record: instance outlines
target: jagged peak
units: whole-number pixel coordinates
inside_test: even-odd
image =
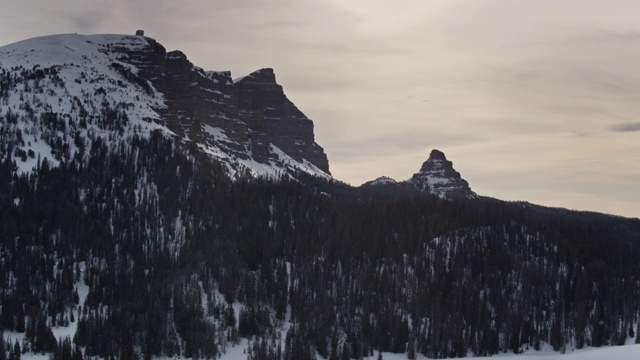
[[[402,182],[398,182],[393,179],[386,176],[382,176],[372,181],[365,182],[361,187],[374,187],[379,186],[387,188],[391,186],[400,188],[407,186],[419,191],[432,194],[445,199],[464,198],[477,198],[477,196],[470,188],[468,184],[453,167],[452,162],[447,160],[445,155],[441,150],[433,149],[428,158],[422,165],[419,172],[414,174],[410,179]]]
[[[441,150],[433,149],[429,157],[422,165],[419,172],[414,174],[408,182],[421,191],[432,193],[442,198],[476,198],[477,196],[470,188],[466,180],[462,179],[460,173],[455,170],[451,161],[447,160],[445,155]]]
[[[275,76],[275,74],[273,68],[264,68],[257,70],[250,74],[253,75],[270,75]]]
[[[433,149],[430,154],[429,159],[436,160],[446,160],[446,156],[445,155],[442,151],[435,149]]]
[[[251,73],[245,76],[234,79],[234,83],[238,84],[251,83],[276,83],[275,71],[271,68],[262,68]]]
[[[178,50],[173,50],[175,51],[171,51],[166,54],[166,58],[170,60],[187,60],[187,57],[182,51]]]
[[[427,160],[423,163],[421,167],[420,172],[430,171],[436,168],[451,167],[449,168],[453,169],[452,162],[447,160],[445,155],[441,150],[433,149],[430,154]],[[456,171],[455,175],[454,173],[450,174],[454,176],[457,174],[459,177],[459,175]]]

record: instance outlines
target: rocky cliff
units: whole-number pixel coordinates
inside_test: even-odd
[[[247,124],[253,132],[252,143],[259,153],[263,153],[267,144],[272,143],[297,161],[307,160],[325,172],[329,174],[329,166],[327,157],[323,149],[314,141],[313,122],[302,113],[285,95],[281,86],[276,83],[275,75],[272,69],[266,68],[257,71],[234,82],[234,90],[238,100],[239,118]]]
[[[447,160],[443,152],[434,149],[430,154],[429,158],[424,162],[419,172],[415,174],[407,181],[420,191],[428,192],[443,198],[476,198],[477,196],[470,188],[468,182],[461,178],[461,174],[454,170],[452,162]]]
[[[277,160],[271,149],[271,143],[295,161],[302,163],[306,160],[329,175],[329,166],[327,157],[323,149],[315,141],[312,121],[303,114],[285,95],[282,87],[278,84],[273,70],[268,68],[262,69],[233,81],[229,71],[206,71],[192,64],[183,52],[175,51],[167,53],[162,46],[152,39],[144,37],[149,45],[143,49],[132,52],[125,48],[119,50],[127,55],[119,59],[139,68],[141,77],[148,80],[164,95],[167,107],[159,110],[167,126],[177,134],[199,142],[212,140],[204,125],[223,130],[230,141],[226,143],[228,149],[241,158],[251,157],[260,163],[268,164],[272,160]]]

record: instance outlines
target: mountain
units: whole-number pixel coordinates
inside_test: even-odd
[[[468,184],[452,166],[452,162],[447,160],[444,154],[441,151],[433,149],[429,157],[423,164],[419,172],[413,175],[408,182],[421,191],[427,192],[438,196],[442,198],[469,198],[467,199],[477,198],[477,196],[470,188]]]
[[[322,148],[314,141],[313,124],[286,96],[271,69],[262,69],[234,81],[229,72],[206,71],[194,66],[181,51],[166,52],[164,47],[150,37],[119,35],[84,35],[70,34],[47,36],[23,41],[0,48],[0,65],[2,69],[2,106],[0,115],[12,120],[24,116],[34,120],[29,124],[16,124],[11,136],[19,142],[9,145],[20,159],[18,165],[23,172],[34,168],[36,158],[47,158],[53,166],[76,153],[82,139],[102,134],[126,138],[136,135],[144,137],[156,130],[177,136],[186,146],[198,147],[221,163],[231,177],[242,176],[246,173],[256,176],[276,176],[280,174],[302,172],[330,178],[328,160]],[[117,125],[112,124],[110,117],[117,119]],[[87,118],[87,122],[78,122],[79,118]]]
[[[440,151],[434,151],[413,178],[399,183],[386,177],[356,189],[331,178],[323,149],[314,142],[312,123],[286,97],[270,68],[233,80],[228,72],[207,72],[191,64],[182,52],[168,52],[151,37],[118,35],[56,35],[27,40],[0,48],[0,360],[48,356],[55,360],[110,359],[214,359],[235,358],[284,360],[386,358],[487,356],[550,349],[562,351],[640,342],[640,220],[477,197]]]
[[[398,183],[397,181],[389,177],[385,176],[381,176],[374,180],[365,183],[361,185],[364,186],[378,186],[393,185],[397,185]]]
[[[410,179],[402,182],[398,182],[390,178],[384,176],[372,181],[366,182],[360,186],[368,190],[375,190],[388,193],[406,192],[410,188],[425,193],[434,195],[444,199],[478,199],[477,194],[471,190],[467,181],[461,178],[461,174],[454,170],[452,162],[447,160],[443,152],[434,149],[427,160],[423,164],[419,172],[414,174]]]

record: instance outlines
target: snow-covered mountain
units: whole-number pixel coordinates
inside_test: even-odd
[[[420,170],[409,179],[405,181],[399,182],[386,176],[380,177],[372,181],[367,182],[362,185],[363,188],[374,189],[378,188],[381,191],[398,191],[412,189],[425,193],[432,194],[444,199],[475,199],[479,196],[470,189],[468,182],[461,177],[460,173],[453,168],[452,162],[447,160],[443,152],[434,149],[427,160],[423,164]]]
[[[197,148],[220,162],[232,178],[247,175],[273,177],[300,172],[330,179],[328,160],[321,147],[315,143],[312,122],[288,100],[271,69],[263,69],[234,81],[229,72],[205,71],[189,62],[184,54],[178,51],[168,52],[154,39],[143,36],[66,34],[39,37],[0,47],[0,117],[8,119],[2,139],[1,155],[9,151],[15,155],[20,172],[29,171],[46,158],[53,167],[65,158],[82,158],[93,140],[99,137],[113,141],[136,137],[147,137],[153,130],[177,137],[187,147]]]
[[[460,173],[454,170],[452,162],[447,160],[443,152],[434,149],[430,154],[429,158],[424,162],[419,172],[414,174],[408,181],[413,186],[421,191],[432,193],[442,198],[477,198],[477,196],[470,188],[466,180],[462,179]]]
[[[91,148],[91,144],[98,136],[112,143],[135,137],[148,137],[151,132],[158,131],[175,138],[188,148],[197,149],[219,162],[229,177],[259,176],[273,178],[300,172],[331,180],[327,155],[315,141],[312,122],[286,97],[271,68],[260,69],[246,76],[233,79],[229,71],[207,71],[193,65],[181,51],[168,51],[154,39],[139,35],[88,35],[66,34],[39,37],[0,47],[0,117],[8,119],[1,142],[0,154],[11,152],[20,172],[29,172],[45,158],[53,167],[63,160],[74,158],[82,159]],[[401,182],[385,177],[366,183],[364,187],[409,187],[447,199],[478,197],[440,151],[434,150],[418,172],[411,179]]]

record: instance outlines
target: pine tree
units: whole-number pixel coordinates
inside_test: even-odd
[[[21,348],[19,343],[16,339],[13,349],[13,350],[10,357],[10,360],[20,360],[21,358]]]
[[[342,354],[342,360],[350,360],[351,358],[348,344],[345,342],[343,347]]]
[[[4,333],[2,329],[0,327],[0,360],[7,360],[6,352],[5,348],[5,344]]]
[[[414,343],[413,337],[410,337],[409,340],[407,352],[407,358],[410,360],[415,360],[416,358],[415,341]]]
[[[74,346],[73,349],[73,354],[71,359],[74,360],[84,360],[81,349],[77,346]]]

